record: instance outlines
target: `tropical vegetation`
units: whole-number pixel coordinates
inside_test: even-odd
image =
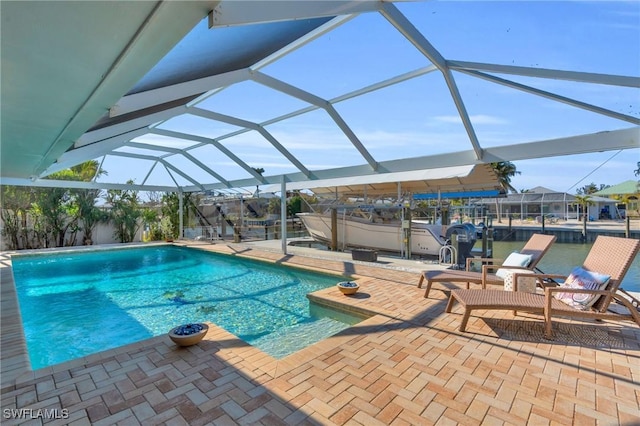
[[[598,185],[597,185],[593,182],[589,184],[577,189],[575,194],[582,195],[589,195],[605,189],[609,187],[609,185],[602,184]]]
[[[155,232],[150,233],[150,239],[159,239],[163,237],[159,231],[162,215],[168,216],[173,227],[171,234],[175,236],[178,218],[177,209],[177,196],[162,198],[170,205],[159,214],[153,206],[146,206],[141,203],[137,190],[110,190],[105,192],[96,188],[33,187],[2,185],[0,189],[1,198],[0,209],[0,217],[3,223],[2,235],[7,249],[29,249],[71,246],[78,244],[78,236],[82,234],[81,245],[93,245],[95,227],[100,223],[111,223],[115,229],[114,238],[121,242],[130,242],[134,240],[142,222]],[[53,174],[46,178],[55,180],[90,182],[107,172],[99,167],[98,161],[89,161]],[[102,199],[104,204],[98,205]]]
[[[491,163],[491,166],[497,175],[499,184],[502,189],[507,193],[511,192],[518,193],[518,192],[511,184],[511,178],[521,173],[519,170],[518,172],[514,163],[508,161],[503,162],[495,162]],[[496,196],[496,212],[497,220],[500,224],[501,220],[501,215],[499,209],[498,199]]]
[[[115,241],[125,243],[135,241],[142,227],[142,240],[147,241],[178,238],[180,228],[180,195],[176,193],[149,192],[145,194],[148,201],[143,202],[138,190],[130,189],[112,189],[105,191],[95,188],[82,188],[13,186],[1,185],[0,217],[3,225],[2,233],[5,249],[30,249],[94,244],[96,227],[101,223],[110,225],[114,231],[113,237]],[[51,175],[47,179],[88,182],[106,174],[97,161],[89,161]],[[201,194],[183,193],[182,198],[186,226],[212,226],[199,209]],[[272,198],[263,206],[246,204],[246,209],[256,217],[280,212],[280,198]],[[287,199],[287,214],[290,218],[303,209],[305,195],[295,192]],[[239,237],[236,213],[221,214]],[[257,167],[256,172],[262,174],[265,170]],[[133,185],[134,181],[128,181],[127,185]]]
[[[58,247],[66,245],[75,245],[78,232],[83,231],[83,243],[90,242],[94,227],[100,221],[105,219],[103,211],[96,207],[96,202],[100,194],[100,189],[60,188],[7,186],[3,185],[0,189],[2,196],[2,203],[0,212],[4,225],[3,234],[10,248],[37,248]],[[89,161],[51,175],[47,179],[89,182],[96,177],[107,173],[99,167],[98,161]]]

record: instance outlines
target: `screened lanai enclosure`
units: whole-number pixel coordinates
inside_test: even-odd
[[[560,221],[575,220],[582,220],[585,208],[575,196],[570,194],[554,192],[543,188],[529,192],[516,194],[510,194],[501,198],[488,198],[477,199],[472,202],[478,205],[485,206],[492,217],[511,218],[521,220],[529,220],[541,223],[543,215],[548,223],[556,223]],[[586,207],[586,213],[589,220],[608,219],[625,219],[624,210],[617,207],[625,205],[614,199],[594,196],[589,196],[589,203]],[[496,214],[496,204],[498,209]]]
[[[589,2],[530,2],[522,14],[522,2],[445,2],[335,1],[1,2],[2,68],[1,177],[3,185],[172,192],[243,197],[274,193],[281,199],[280,221],[286,220],[286,194],[295,191],[346,187],[362,195],[373,194],[375,185],[388,183],[398,197],[460,191],[499,191],[495,176],[462,183],[474,170],[490,163],[624,150],[638,156],[640,141],[638,30],[631,5],[620,3],[596,25],[582,16],[587,8],[600,7]],[[83,181],[50,179],[52,174],[92,159],[105,171]],[[491,18],[499,8],[510,20],[495,23]]]

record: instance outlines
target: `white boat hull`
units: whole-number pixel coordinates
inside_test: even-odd
[[[378,223],[362,221],[351,217],[343,217],[337,216],[337,243],[339,249],[356,248],[366,248],[392,252],[403,252],[403,233],[400,223]],[[438,256],[441,248],[445,243],[446,239],[440,236],[444,236],[447,228],[440,225],[429,224],[422,222],[412,222],[411,233],[411,254]],[[301,213],[297,216],[302,220],[311,237],[318,242],[330,245],[332,240],[331,221],[331,216],[314,213]]]

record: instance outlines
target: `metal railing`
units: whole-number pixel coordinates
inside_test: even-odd
[[[272,221],[251,221],[236,228],[228,226],[223,227],[219,225],[205,226],[194,226],[184,228],[184,238],[190,239],[210,241],[214,242],[227,240],[230,241],[257,241],[281,239],[282,229],[280,221],[270,222]],[[298,238],[305,237],[309,235],[303,224],[297,219],[291,219],[287,221],[287,238]]]

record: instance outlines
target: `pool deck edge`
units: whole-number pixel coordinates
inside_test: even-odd
[[[0,336],[0,388],[13,385],[18,377],[32,376],[26,342],[22,327],[22,322],[12,270],[10,254],[0,252],[0,322],[2,329]]]
[[[167,336],[158,336],[99,352],[90,355],[34,370],[31,367],[24,333],[15,284],[13,277],[11,255],[51,254],[52,250],[36,250],[24,252],[0,252],[0,284],[2,291],[2,306],[1,315],[2,333],[0,337],[0,390],[30,383],[48,375],[77,368],[82,368],[123,353],[169,340]],[[293,367],[333,348],[340,338],[339,332],[336,336],[314,344],[281,359],[276,359],[248,344],[244,349],[247,359],[252,360],[266,358],[258,363],[265,373],[275,378],[289,371]],[[261,251],[246,247],[239,251],[232,245],[224,245],[213,246],[209,244],[177,242],[176,245],[185,246],[218,253],[285,265],[291,267],[323,273],[336,274],[335,269],[306,265],[302,262],[295,261],[293,256],[275,257],[271,253],[255,256]],[[331,288],[318,291],[309,295],[310,299],[332,307],[361,314],[369,317],[366,322],[379,322],[395,316],[393,312],[378,308],[373,310],[358,306],[357,299],[365,293],[361,291],[356,297],[345,297],[337,289]],[[220,327],[210,324],[210,331],[204,340],[212,340],[212,336],[222,337],[222,341],[241,340]],[[346,274],[361,283],[370,279],[353,272]],[[141,245],[110,245],[98,249],[116,249],[122,247],[133,248]],[[379,319],[371,319],[379,315]]]
[[[320,424],[325,425],[368,424],[640,424],[640,366],[637,361],[640,344],[640,327],[630,322],[592,322],[558,318],[554,323],[554,341],[542,338],[543,324],[539,316],[495,311],[472,316],[466,332],[458,332],[462,312],[457,305],[452,313],[444,313],[451,285],[445,284],[433,289],[428,299],[416,285],[419,274],[400,265],[395,270],[371,263],[359,263],[345,257],[333,259],[279,253],[244,244],[219,243],[202,249],[334,274],[349,274],[361,285],[355,296],[344,296],[335,286],[312,293],[313,298],[351,310],[377,314],[335,335],[278,361],[214,325],[199,344],[181,349],[163,335],[43,369],[14,374],[12,385],[2,377],[2,409],[38,409],[67,410],[68,417],[50,424]],[[3,308],[8,297],[17,300],[4,281],[7,269],[2,269]],[[24,418],[3,419],[3,425],[25,424]],[[2,256],[2,268],[10,268],[10,263]]]

